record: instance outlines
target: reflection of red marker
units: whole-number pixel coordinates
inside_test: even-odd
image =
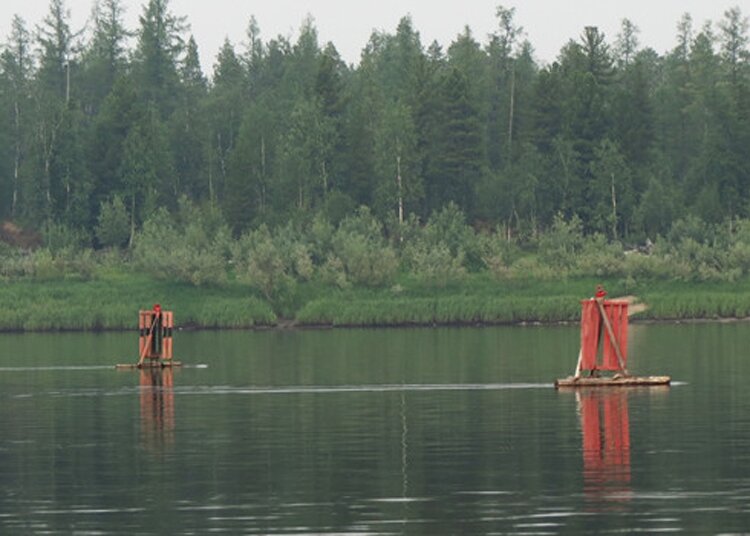
[[[630,487],[631,476],[629,423],[627,393],[611,391],[577,392],[580,412],[583,446],[583,464],[584,492],[588,500],[598,503],[597,509],[616,509],[631,498],[632,491]]]

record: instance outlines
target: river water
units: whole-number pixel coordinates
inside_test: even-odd
[[[677,532],[701,534],[729,534],[750,531],[750,323],[630,326],[630,370],[639,374],[670,374],[676,382],[671,388],[557,392],[553,380],[571,374],[579,348],[577,327],[525,327],[241,332],[178,332],[175,338],[175,355],[187,366],[162,372],[114,371],[113,364],[136,361],[137,334],[4,334],[0,342],[0,534],[613,534]]]

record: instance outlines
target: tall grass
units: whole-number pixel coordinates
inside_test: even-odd
[[[252,294],[248,288],[236,285],[227,287],[199,289],[191,285],[170,283],[135,274],[111,274],[92,281],[61,281],[0,283],[0,330],[104,330],[131,329],[137,326],[137,310],[151,308],[154,303],[160,303],[166,309],[175,311],[175,322],[180,326],[213,327],[246,327],[275,324],[276,316],[270,306]]]
[[[643,314],[643,318],[662,320],[739,318],[745,318],[750,317],[750,293],[737,293],[724,291],[696,289],[687,293],[650,293],[646,299],[649,307]]]
[[[403,277],[391,288],[353,288],[344,290],[314,282],[297,285],[282,312],[301,325],[364,326],[543,323],[575,321],[579,318],[579,300],[591,296],[596,282],[603,282],[613,296],[636,294],[649,308],[635,318],[675,320],[685,319],[750,317],[750,280],[728,283],[652,282],[635,286],[616,280],[573,279],[541,282],[528,279],[498,281],[485,274],[471,274],[459,283],[437,287],[417,278]],[[115,330],[136,328],[138,309],[151,308],[155,302],[174,312],[177,326],[204,328],[245,328],[277,325],[280,304],[268,302],[249,285],[231,281],[219,287],[198,288],[190,284],[170,282],[125,271],[110,270],[89,281],[67,280],[0,282],[0,330]]]
[[[578,318],[578,302],[556,297],[543,299],[518,297],[503,298],[479,296],[442,296],[435,298],[392,298],[351,300],[346,298],[324,298],[311,301],[300,310],[296,318],[301,325],[329,324],[336,326],[370,325],[381,326],[446,324],[482,324],[571,321]]]

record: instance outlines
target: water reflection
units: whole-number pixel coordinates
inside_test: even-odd
[[[582,433],[583,469],[584,493],[587,500],[600,506],[604,509],[620,508],[631,499],[632,494],[631,485],[630,432],[628,409],[628,400],[629,392],[621,389],[593,389],[576,392]]]
[[[141,423],[141,437],[144,447],[151,451],[158,451],[165,447],[171,447],[174,443],[174,430],[175,424],[173,371],[171,367],[159,368],[153,367],[140,369],[140,401]]]

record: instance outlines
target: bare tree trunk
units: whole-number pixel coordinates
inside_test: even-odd
[[[612,209],[612,214],[613,218],[612,223],[612,235],[614,240],[617,240],[617,206],[615,184],[615,176],[613,172],[611,175],[611,187]]]
[[[324,199],[326,198],[328,191],[328,176],[326,164],[324,160],[321,163],[321,174],[323,181],[323,193]]]
[[[208,177],[209,199],[211,204],[214,205],[215,204],[215,200],[213,182],[213,149],[211,146],[211,135],[209,135],[207,147],[209,147],[208,152]]]
[[[19,186],[19,178],[21,155],[20,116],[20,108],[18,100],[18,96],[16,93],[16,97],[14,100],[14,117],[15,149],[14,160],[13,183],[12,201],[11,208],[11,218],[15,218],[16,214],[18,200]]]
[[[397,172],[398,199],[398,213],[399,223],[403,225],[404,219],[404,209],[403,192],[403,188],[401,170],[401,156],[400,154],[396,156]]]
[[[259,196],[259,208],[261,213],[265,213],[266,201],[266,151],[265,136],[261,135],[260,155],[261,157],[260,179]]]
[[[131,197],[131,212],[130,216],[131,221],[130,230],[130,235],[128,243],[128,247],[132,248],[134,242],[135,228],[135,214],[136,200],[135,202],[136,195],[134,191]]]
[[[217,132],[217,144],[220,170],[221,172],[221,177],[222,181],[226,182],[227,170],[226,155],[229,153],[228,149],[225,153],[222,143],[222,137],[220,132]]]
[[[513,131],[514,125],[514,115],[515,93],[515,69],[513,65],[511,68],[511,78],[510,99],[509,108],[508,131],[508,148],[507,165],[511,165],[512,161]]]

